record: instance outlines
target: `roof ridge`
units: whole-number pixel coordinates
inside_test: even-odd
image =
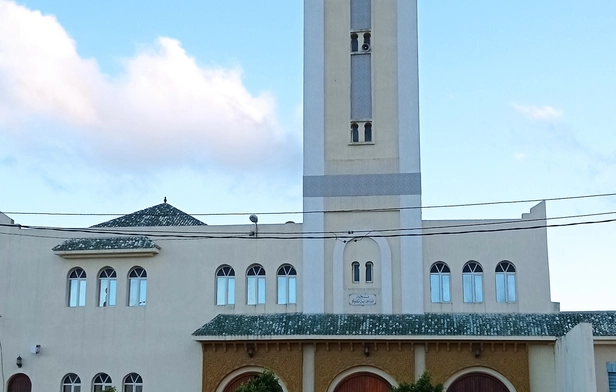
[[[91,226],[91,228],[126,227],[156,227],[179,226],[202,226],[207,224],[167,203],[161,203],[156,205],[98,224]]]

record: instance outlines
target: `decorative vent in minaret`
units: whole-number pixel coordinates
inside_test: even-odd
[[[371,57],[372,43],[372,19],[371,0],[351,0],[350,46],[351,50],[351,103],[350,144],[373,143],[372,114],[372,61]]]

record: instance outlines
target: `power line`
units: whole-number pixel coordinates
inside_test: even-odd
[[[402,228],[368,229],[361,229],[353,230],[354,234],[371,233],[402,232],[406,231],[429,230],[452,229],[487,226],[528,223],[568,219],[584,218],[616,214],[616,211],[606,211],[608,212],[593,213],[542,218],[528,219],[505,219],[475,220],[471,219],[472,223],[453,224],[449,224],[437,226]],[[144,230],[137,233],[130,231],[125,231],[126,228],[118,228],[113,231],[107,228],[68,228],[45,226],[34,226],[18,225],[0,224],[0,227],[17,227],[26,229],[41,230],[48,230],[70,232],[80,232],[90,234],[108,234],[112,233],[118,235],[138,235],[155,236],[170,235],[174,236],[180,233],[191,233],[194,235],[206,235],[211,236],[215,235],[228,236],[245,236],[247,231],[217,231],[217,230],[181,232],[177,230],[166,230],[162,229],[150,230]],[[302,235],[317,235],[330,234],[333,232],[327,231],[302,231]],[[25,236],[45,238],[54,238],[61,239],[66,237],[56,236],[46,236],[30,234],[22,234]],[[269,231],[264,234],[271,235],[285,235],[289,232]],[[342,235],[347,231],[343,230],[337,235]]]
[[[98,234],[128,236],[150,236],[157,240],[200,239],[246,239],[255,240],[256,238],[246,233],[224,234],[209,234],[201,233],[189,234],[186,232],[177,232],[172,234],[157,232],[133,232],[68,228],[50,227],[24,226],[17,226],[25,229],[92,234]],[[400,233],[381,234],[380,236],[385,238],[418,237],[441,235],[454,235],[480,233],[492,233],[497,232],[529,230],[597,224],[616,222],[616,218],[596,221],[590,221],[574,222],[558,224],[542,224],[530,226],[526,225],[524,221],[517,221],[521,224],[513,227],[504,227],[489,229],[476,229],[432,232]],[[315,239],[321,240],[330,239],[352,238],[357,237],[356,232],[334,233],[325,233],[305,235],[305,233],[293,234],[287,234],[281,233],[274,235],[267,233],[263,233],[257,238],[263,240],[292,240]],[[12,233],[0,233],[0,235],[20,235],[29,236],[29,233],[18,234]],[[0,224],[0,227],[15,227],[15,225]],[[372,231],[364,232],[364,237],[369,236]],[[59,240],[67,237],[58,237]]]
[[[596,198],[616,196],[616,193],[603,193],[601,194],[594,194],[548,198],[526,199],[514,200],[451,204],[423,206],[414,206],[383,208],[358,209],[320,210],[296,211],[260,212],[232,212],[210,213],[191,213],[190,216],[240,216],[253,214],[264,215],[290,215],[303,214],[326,213],[353,212],[387,212],[405,210],[454,208],[511,204],[532,203],[536,203],[544,201],[557,201]],[[60,212],[36,212],[14,211],[6,211],[5,214],[16,215],[66,216],[120,216],[129,215],[166,216],[163,214],[142,213],[82,213]]]

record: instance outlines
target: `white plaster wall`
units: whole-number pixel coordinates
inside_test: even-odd
[[[545,343],[543,344],[530,344],[528,349],[529,367],[530,389],[532,391],[551,392],[559,392],[556,388],[555,350],[553,343]]]
[[[0,224],[7,225],[9,225],[13,224],[13,220],[6,215],[1,212],[0,213]]]
[[[424,277],[424,301],[427,312],[478,312],[501,313],[519,312],[524,313],[546,313],[555,311],[555,305],[551,302],[547,242],[547,229],[540,229],[504,231],[487,233],[455,234],[436,235],[423,237]],[[545,204],[540,203],[521,219],[513,220],[486,220],[424,221],[424,233],[447,232],[455,232],[471,230],[490,230],[503,228],[539,226],[545,223]],[[451,303],[440,304],[430,302],[430,290],[429,273],[431,265],[438,261],[442,261],[448,264],[451,270]],[[496,303],[495,280],[495,269],[497,264],[505,260],[512,262],[516,268],[517,301],[513,303]],[[484,301],[480,303],[463,303],[462,268],[470,259],[479,262],[483,268],[483,285]]]
[[[65,235],[43,231],[0,228],[1,232],[14,235],[0,235],[0,335],[2,341],[5,379],[20,371],[31,377],[34,392],[59,390],[61,380],[65,374],[72,372],[80,376],[84,390],[89,390],[93,376],[100,372],[109,373],[115,386],[120,387],[124,376],[131,372],[138,372],[143,378],[145,391],[168,390],[201,391],[202,349],[190,334],[219,313],[273,313],[302,311],[301,296],[297,305],[277,305],[276,269],[284,263],[291,263],[298,272],[298,295],[302,289],[301,240],[271,240],[250,238],[242,240],[207,239],[199,240],[157,240],[154,235],[149,235],[163,249],[154,257],[72,259],[68,260],[54,254],[51,249],[64,240],[38,237]],[[267,304],[258,306],[245,305],[245,271],[254,262],[263,265],[267,273]],[[215,306],[215,270],[222,264],[232,265],[236,272],[236,306]],[[147,306],[127,307],[127,274],[133,266],[145,267],[148,277]],[[102,308],[97,306],[97,273],[108,265],[117,271],[117,306]],[[77,265],[87,272],[86,307],[71,308],[67,307],[67,273]],[[219,232],[248,233],[254,227],[246,226],[211,226],[192,228],[160,228],[182,232]],[[302,231],[302,224],[260,226],[260,235],[270,232],[293,235]],[[30,345],[41,344],[42,354],[29,354]],[[22,369],[15,367],[15,357],[22,355],[24,365]],[[131,232],[144,230],[131,227]],[[71,232],[72,237],[84,236]]]
[[[557,390],[563,392],[597,391],[597,386],[595,368],[595,360],[593,346],[592,325],[587,323],[581,323],[576,326],[564,336],[557,340],[555,349]]]
[[[594,357],[597,391],[603,392],[609,390],[608,382],[607,363],[610,362],[616,362],[616,341],[594,341]]]

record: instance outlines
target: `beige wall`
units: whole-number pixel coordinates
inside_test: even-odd
[[[397,110],[398,106],[397,41],[396,1],[374,2],[373,7],[371,51],[372,71],[373,127],[374,145],[349,145],[350,137],[350,10],[349,2],[335,1],[326,1],[325,6],[325,101],[325,146],[326,174],[373,174],[398,172],[398,121]],[[412,146],[417,150],[413,153],[419,153],[419,146]]]
[[[529,363],[530,391],[552,392],[558,392],[556,385],[555,360],[554,343],[551,342],[545,343],[530,344],[528,353]]]
[[[594,345],[594,353],[596,377],[597,391],[608,391],[608,377],[606,364],[609,362],[616,362],[616,341],[605,341],[595,340]]]
[[[546,228],[541,229],[504,231],[497,232],[448,235],[424,236],[425,303],[426,311],[433,312],[526,313],[544,313],[553,312],[557,309],[551,301]],[[437,221],[424,221],[424,233],[504,229],[542,225],[545,223],[545,204],[541,203],[532,209],[530,214],[524,214],[522,219],[505,221],[501,220]],[[513,303],[496,303],[495,278],[495,269],[498,263],[505,260],[512,262],[516,268],[517,301]],[[439,261],[447,263],[451,270],[451,290],[452,302],[443,304],[430,302],[430,292],[429,271],[432,264]],[[483,291],[484,301],[480,303],[463,303],[462,271],[463,265],[472,260],[479,262],[483,268]]]
[[[176,390],[197,391],[201,382],[201,349],[190,334],[219,313],[276,313],[301,311],[301,305],[276,305],[276,269],[285,262],[294,265],[301,278],[301,240],[234,240],[211,239],[189,240],[156,239],[154,234],[149,236],[162,248],[158,256],[148,257],[66,259],[54,254],[52,248],[64,241],[60,236],[82,236],[84,234],[0,228],[2,232],[12,235],[0,235],[0,330],[2,339],[6,380],[19,370],[31,378],[34,392],[57,390],[64,375],[72,371],[81,377],[83,389],[89,390],[93,376],[99,372],[109,373],[116,387],[120,387],[124,376],[135,371],[143,376],[145,390]],[[253,263],[262,264],[267,272],[267,305],[246,306],[245,271]],[[236,306],[215,306],[215,271],[222,264],[232,265],[236,272]],[[142,266],[148,273],[147,306],[127,307],[128,271],[135,266]],[[97,306],[97,274],[106,265],[117,271],[117,306],[102,308]],[[87,272],[86,307],[67,307],[67,273],[77,265]],[[179,228],[158,228],[180,232],[220,232],[249,233],[254,227],[246,226]],[[260,225],[260,233],[273,232],[294,235],[301,231],[301,224]],[[29,354],[30,346],[41,344],[42,354]],[[23,359],[23,369],[17,369],[14,360],[19,354]],[[152,231],[152,228],[130,228],[131,232]],[[298,294],[302,286],[299,280]]]

